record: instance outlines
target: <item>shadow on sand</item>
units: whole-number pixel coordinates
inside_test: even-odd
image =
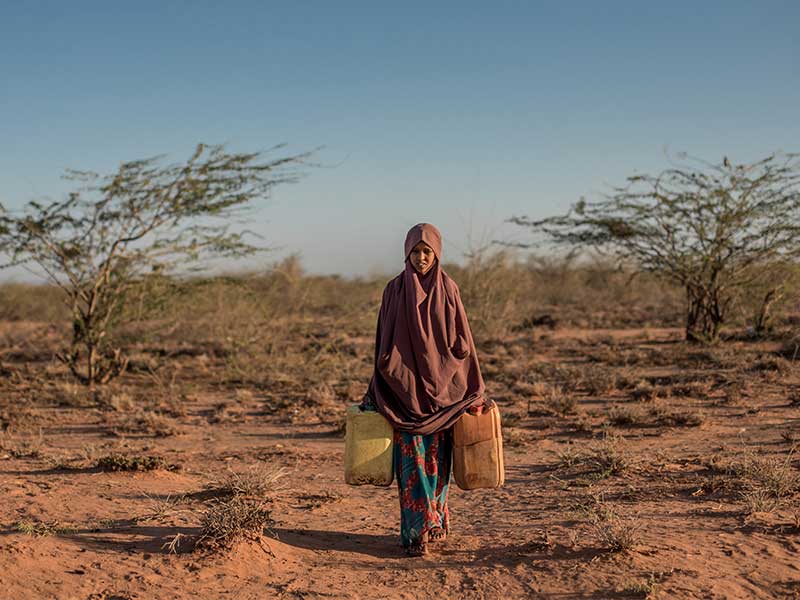
[[[74,542],[83,548],[98,551],[152,554],[166,554],[170,552],[168,546],[179,533],[181,537],[172,550],[179,554],[191,552],[197,539],[201,533],[198,527],[157,526],[143,525],[131,519],[106,520],[102,526],[71,529],[60,532],[56,531],[46,534]],[[0,529],[0,536],[16,534],[21,532],[15,527]]]
[[[294,547],[319,551],[326,551],[347,552],[367,555],[378,558],[398,558],[402,553],[397,535],[362,534],[329,531],[292,529],[278,529],[272,529],[273,536],[281,542]]]

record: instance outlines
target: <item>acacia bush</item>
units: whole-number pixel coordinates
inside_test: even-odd
[[[566,214],[538,220],[514,216],[510,222],[526,227],[555,245],[608,253],[621,262],[630,264],[641,271],[655,274],[682,287],[685,293],[685,336],[689,341],[716,342],[722,325],[729,321],[736,300],[746,289],[763,288],[761,308],[756,315],[757,327],[765,327],[770,306],[784,287],[786,270],[777,267],[794,264],[800,252],[800,161],[795,154],[781,155],[774,154],[750,164],[733,164],[726,158],[719,164],[697,161],[668,168],[657,175],[634,175],[598,202],[578,201]]]
[[[66,176],[79,186],[63,200],[29,201],[22,211],[12,211],[0,206],[0,255],[8,256],[2,267],[28,266],[60,290],[72,318],[71,344],[58,355],[78,381],[91,387],[107,382],[125,370],[127,361],[113,335],[134,284],[151,273],[165,273],[214,257],[236,258],[262,249],[246,241],[246,231],[231,231],[230,224],[257,200],[267,197],[276,185],[298,180],[297,168],[308,155],[296,155],[267,160],[263,153],[228,153],[222,146],[199,145],[187,162],[165,165],[161,157],[124,162],[115,173],[104,176],[92,172],[68,171]]]

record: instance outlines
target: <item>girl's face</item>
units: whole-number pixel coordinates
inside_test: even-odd
[[[419,242],[412,250],[409,256],[412,265],[419,274],[423,275],[427,273],[433,265],[436,258],[433,249],[424,242]]]

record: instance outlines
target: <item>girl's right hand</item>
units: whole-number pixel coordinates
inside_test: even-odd
[[[373,411],[377,410],[377,409],[372,399],[369,394],[365,394],[362,401],[359,405],[359,409],[362,411]]]
[[[472,415],[478,415],[487,412],[491,409],[494,404],[492,400],[485,399],[481,405],[469,407],[467,411]]]

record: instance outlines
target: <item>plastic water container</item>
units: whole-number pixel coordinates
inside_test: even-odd
[[[500,487],[504,482],[504,466],[500,417],[497,405],[493,404],[491,408],[479,414],[464,413],[453,427],[453,471],[457,485],[464,490]]]
[[[365,485],[388,486],[393,482],[393,429],[387,420],[378,412],[369,410],[365,411],[360,410],[359,405],[351,405],[346,411],[345,464],[345,482],[351,485]]]

